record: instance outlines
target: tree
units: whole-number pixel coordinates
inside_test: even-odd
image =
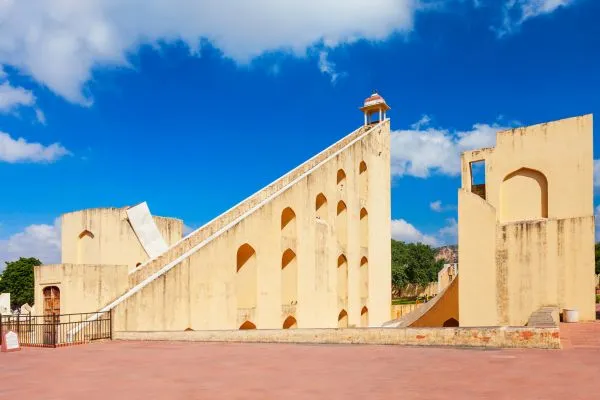
[[[399,241],[392,240],[391,244],[392,260],[392,285],[397,288],[403,287],[408,283],[413,283],[425,285],[429,283],[437,280],[437,274],[443,267],[443,260],[435,261],[435,250],[431,246],[420,243],[406,243]]]
[[[6,268],[0,278],[0,293],[11,293],[11,308],[18,308],[27,303],[32,305],[34,301],[34,266],[38,266],[43,264],[36,258],[25,258],[21,257],[19,260],[12,262],[6,262]]]

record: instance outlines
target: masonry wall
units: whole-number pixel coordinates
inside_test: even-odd
[[[496,147],[462,153],[462,188],[459,192],[459,241],[460,291],[459,298],[461,326],[524,325],[533,311],[543,306],[575,307],[579,310],[581,320],[595,319],[594,291],[593,145],[592,115],[587,115],[498,133]],[[485,199],[478,195],[482,190],[473,190],[471,162],[485,161]]]
[[[294,319],[297,328],[332,328],[340,326],[378,326],[389,319],[391,299],[390,211],[389,120],[336,156],[204,246],[115,307],[115,329],[129,331],[237,329],[241,327],[255,327],[259,329],[280,329]],[[296,294],[286,293],[290,286],[289,276],[282,277],[291,263],[282,269],[282,259],[287,250],[293,251],[297,278]],[[282,228],[282,216],[289,207],[294,212],[293,229]],[[149,276],[144,267],[130,275],[130,287]],[[345,279],[346,294],[340,297],[340,279]],[[326,203],[317,208],[317,197],[326,197]],[[149,271],[156,271],[160,266],[156,263]],[[173,255],[181,254],[181,250],[172,249]],[[340,169],[346,177],[340,181]],[[240,273],[248,279],[237,279]],[[204,235],[201,228],[197,235]]]
[[[146,262],[149,257],[140,243],[127,218],[126,208],[95,208],[63,214],[61,224],[62,262],[69,264],[94,264],[127,265],[133,270],[138,264]],[[182,238],[183,221],[177,219],[160,217],[153,217],[159,231],[168,245],[172,245]]]
[[[34,294],[36,309],[36,314],[40,315],[44,314],[43,289],[55,285],[60,291],[60,314],[86,313],[95,312],[127,289],[127,283],[128,265],[90,265],[58,264],[38,266],[34,267]]]

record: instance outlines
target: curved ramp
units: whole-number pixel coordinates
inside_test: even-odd
[[[386,322],[382,327],[439,327],[458,326],[459,319],[458,300],[458,274],[448,287],[431,300],[407,315],[395,320]]]

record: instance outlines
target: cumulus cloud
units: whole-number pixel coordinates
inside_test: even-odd
[[[60,219],[56,219],[53,225],[43,224],[35,224],[27,226],[23,231],[16,233],[5,239],[0,239],[0,271],[4,269],[6,261],[14,261],[22,257],[34,257],[39,259],[45,264],[57,263],[60,262]]]
[[[594,160],[594,186],[596,187],[600,187],[600,160]]]
[[[446,225],[438,231],[438,236],[440,241],[447,244],[456,244],[458,237],[458,224],[456,218],[448,218],[446,221]]]
[[[499,37],[512,33],[518,30],[521,25],[526,21],[532,18],[551,13],[562,7],[566,7],[574,4],[577,0],[509,0],[504,3],[503,12],[503,22],[501,27],[495,29]]]
[[[437,212],[444,212],[453,210],[457,209],[455,205],[451,205],[443,204],[441,200],[435,200],[437,201],[430,202],[429,206],[432,211]]]
[[[45,146],[39,143],[31,143],[22,138],[14,139],[8,134],[0,131],[0,162],[17,163],[23,163],[27,162],[38,163],[51,163],[66,155],[72,154],[67,149],[58,143],[54,143],[48,146]]]
[[[412,125],[410,130],[400,130],[391,132],[391,167],[393,176],[402,176],[406,175],[425,178],[434,173],[455,176],[460,173],[460,155],[463,151],[494,146],[496,133],[500,130],[509,129],[496,123],[491,125],[480,123],[474,124],[471,130],[465,131],[453,131],[446,129],[430,127],[431,119],[424,116],[421,120]]]
[[[90,99],[83,89],[94,67],[105,65],[127,66],[127,56],[142,44],[158,45],[172,41],[183,41],[195,52],[204,41],[208,41],[236,62],[245,63],[266,52],[284,51],[303,56],[316,44],[328,49],[361,39],[374,41],[386,39],[392,33],[412,30],[415,13],[423,1],[417,0],[373,0],[367,4],[361,0],[284,0],[232,0],[217,2],[209,0],[157,0],[149,2],[144,0],[17,0],[0,1],[0,65],[12,65],[70,101],[88,104]]]
[[[21,87],[13,87],[9,82],[0,83],[0,112],[4,113],[11,112],[22,106],[34,106],[36,99],[32,92]]]
[[[411,243],[415,243],[417,242],[427,244],[433,246],[438,246],[439,244],[438,239],[432,235],[428,235],[424,234],[407,221],[403,219],[391,220],[391,235],[393,239],[400,241]]]

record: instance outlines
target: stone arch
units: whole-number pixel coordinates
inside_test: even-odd
[[[240,324],[239,330],[252,330],[256,329],[256,325],[250,321],[246,320],[241,326]]]
[[[316,217],[323,220],[326,220],[328,215],[327,204],[327,199],[323,193],[319,193],[316,197],[315,206],[316,213]]]
[[[360,285],[359,283],[360,291],[360,296],[363,302],[363,303],[367,301],[369,293],[369,278],[368,261],[367,257],[362,257],[360,263]]]
[[[336,231],[338,239],[341,245],[344,246],[347,244],[347,208],[345,202],[340,200],[337,205],[336,227]]]
[[[501,185],[500,196],[500,221],[505,222],[548,218],[548,182],[546,177],[542,172],[528,168],[521,168],[505,176]]]
[[[368,192],[368,178],[367,167],[366,162],[362,161],[359,165],[359,193],[360,197],[366,200]]]
[[[345,309],[342,309],[338,315],[338,328],[347,328],[348,326],[348,317],[347,313]]]
[[[281,305],[295,305],[297,301],[298,270],[297,263],[297,258],[295,253],[290,249],[288,249],[283,252],[281,263]]]
[[[297,328],[297,323],[296,319],[292,316],[288,316],[285,320],[283,324],[283,329],[293,329]]]
[[[369,233],[368,224],[368,214],[367,209],[363,207],[360,211],[360,243],[361,247],[368,247],[368,237]]]
[[[95,236],[91,231],[85,229],[78,235],[77,250],[77,264],[85,264],[88,259],[89,261],[88,255],[93,251],[92,246],[93,248],[93,240]]]
[[[296,215],[291,207],[286,207],[281,214],[281,228],[282,234],[290,236],[295,234],[296,230]]]
[[[344,170],[343,169],[339,169],[337,172],[336,182],[337,182],[338,187],[343,188],[344,185],[346,180],[346,174]]]
[[[237,305],[238,309],[252,309],[256,307],[257,278],[257,267],[256,252],[252,246],[246,243],[239,247],[237,252],[236,275],[236,289]]]
[[[459,322],[454,318],[449,318],[443,323],[443,327],[459,327]]]
[[[368,327],[368,322],[369,324],[368,317],[368,308],[365,306],[363,306],[361,310],[361,326],[364,327]]]
[[[337,282],[338,304],[339,308],[345,309],[347,307],[348,299],[348,264],[347,259],[343,253],[338,257],[337,266]]]

